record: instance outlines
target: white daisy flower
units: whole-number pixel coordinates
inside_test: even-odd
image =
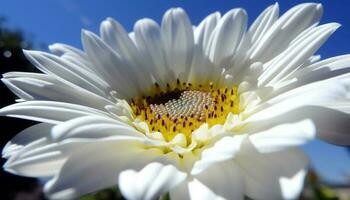
[[[318,25],[323,11],[321,4],[307,3],[298,5],[280,16],[278,4],[268,7],[247,30],[247,13],[242,9],[233,9],[222,15],[217,12],[208,16],[197,26],[193,26],[184,10],[177,8],[167,10],[160,25],[150,19],[142,19],[136,22],[133,32],[127,33],[118,22],[110,18],[101,23],[100,37],[89,31],[82,31],[83,51],[65,44],[54,44],[49,47],[53,54],[36,51],[24,51],[27,57],[42,73],[9,72],[3,75],[3,81],[19,98],[18,103],[0,109],[3,115],[41,122],[24,130],[11,140],[3,150],[3,157],[8,159],[3,168],[12,173],[27,176],[52,178],[45,185],[44,191],[51,199],[68,199],[118,185],[123,195],[129,200],[154,199],[168,192],[171,199],[242,199],[246,196],[255,199],[292,199],[297,197],[301,191],[308,164],[308,158],[296,147],[314,138],[319,138],[335,144],[344,145],[350,144],[350,99],[350,55],[344,55],[320,61],[315,52],[340,25],[336,23]]]

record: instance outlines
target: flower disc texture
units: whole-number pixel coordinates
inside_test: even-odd
[[[323,11],[321,4],[306,3],[295,6],[279,17],[279,4],[272,5],[262,12],[252,24],[247,28],[247,14],[242,8],[233,9],[224,14],[216,13],[210,14],[198,25],[193,25],[184,10],[177,8],[167,10],[160,24],[150,19],[141,19],[135,23],[133,31],[129,33],[114,19],[109,18],[101,23],[100,36],[86,30],[82,31],[83,50],[64,44],[54,44],[49,47],[52,53],[24,50],[25,55],[42,73],[11,72],[4,74],[2,80],[19,98],[17,103],[1,109],[0,114],[40,122],[22,131],[4,147],[2,156],[8,159],[3,168],[12,173],[26,176],[50,178],[43,189],[50,199],[73,199],[82,195],[117,185],[125,198],[133,200],[143,199],[148,200],[155,199],[169,191],[171,200],[198,199],[242,199],[246,196],[253,199],[294,199],[300,194],[308,165],[308,158],[297,147],[315,138],[339,145],[350,145],[350,113],[350,54],[321,60],[315,53],[338,27],[338,23],[318,24]]]

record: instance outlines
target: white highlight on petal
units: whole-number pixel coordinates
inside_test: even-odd
[[[316,134],[316,129],[314,123],[309,119],[307,119],[302,121],[291,124],[283,124],[276,126],[264,131],[255,133],[249,137],[249,139],[255,147],[260,153],[269,153],[284,150],[284,149],[297,146],[302,145],[315,138]]]
[[[106,114],[101,111],[88,107],[79,105],[60,102],[48,101],[29,101],[15,104],[5,107],[0,110],[0,114],[2,115],[20,118],[37,121],[54,124],[74,118],[82,116],[95,115],[106,116]]]
[[[225,14],[220,20],[211,35],[207,49],[205,49],[206,54],[207,54],[212,62],[218,67],[228,67],[228,63],[230,62],[233,55],[243,36],[245,31],[247,18],[245,10],[241,9],[233,9]]]
[[[134,200],[151,200],[157,198],[163,194],[183,181],[187,177],[186,173],[178,171],[174,166],[170,165],[164,165],[160,163],[155,162],[147,165],[141,171],[137,172],[133,170],[127,170],[120,173],[119,180],[119,187],[122,193],[127,199]]]
[[[236,135],[238,136],[228,137],[224,137],[220,140],[214,144],[214,146],[210,148],[203,151],[200,160],[194,163],[191,173],[195,175],[200,173],[212,165],[217,163],[223,161],[231,159],[240,151],[241,145],[246,138],[248,136],[244,135]]]
[[[193,55],[194,41],[192,26],[189,18],[184,10],[180,8],[176,8],[168,10],[165,14],[162,21],[161,30],[161,34],[164,52],[167,66],[174,71],[176,77],[178,77],[182,81],[187,81],[187,77],[189,73]]]
[[[4,158],[8,158],[13,155],[20,151],[23,147],[29,144],[36,142],[38,142],[43,139],[47,137],[49,132],[53,125],[44,123],[39,123],[41,124],[34,125],[30,127],[25,129],[19,133],[6,144],[2,151],[2,155]],[[43,141],[39,143],[41,144],[39,145],[45,145],[49,141]]]

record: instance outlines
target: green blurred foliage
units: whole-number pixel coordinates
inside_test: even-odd
[[[111,188],[109,189],[105,189],[95,193],[87,195],[80,197],[80,199],[78,200],[124,200],[124,199],[121,194],[117,188]]]

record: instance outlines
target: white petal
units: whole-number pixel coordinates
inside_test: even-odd
[[[349,78],[350,74],[347,74],[331,79],[317,82],[310,84],[305,85],[301,87],[291,90],[276,96],[261,104],[253,109],[253,111],[248,111],[256,113],[250,118],[255,119],[262,117],[266,120],[270,116],[275,116],[280,114],[302,106],[312,105],[321,106],[326,106],[330,104],[340,102],[348,99],[348,95],[350,83]]]
[[[14,159],[11,157],[3,166],[5,170],[18,175],[34,177],[40,177],[51,176],[58,172],[60,168],[66,160],[66,156],[64,156],[61,152],[57,151],[53,152],[51,152],[43,153],[39,155],[33,156],[26,158],[22,159]]]
[[[316,24],[319,20],[323,12],[322,4],[308,3],[303,3],[305,4],[300,4],[292,8],[288,11],[275,22],[258,42],[252,47],[253,51],[250,57],[253,60],[263,62],[267,61],[277,55],[287,47],[292,40],[304,30],[309,27]]]
[[[236,135],[238,136],[230,137],[223,137],[223,138],[216,142],[214,146],[203,151],[201,155],[201,159],[199,161],[195,162],[193,167],[191,173],[195,175],[200,173],[212,165],[214,165],[219,162],[231,159],[240,151],[241,146],[242,142],[246,139],[247,135]]]
[[[48,101],[29,101],[15,104],[5,107],[0,110],[0,114],[6,116],[21,118],[31,120],[54,124],[74,118],[82,116],[91,115],[97,115],[106,116],[106,114],[98,110],[91,108],[79,105],[60,102]]]
[[[49,45],[49,47],[50,51],[54,54],[60,56],[62,58],[74,63],[87,70],[91,72],[93,72],[91,64],[88,60],[88,59],[85,53],[82,51],[81,50],[69,45],[60,43],[55,43],[51,45]]]
[[[312,56],[315,52],[329,37],[340,25],[336,23],[332,23],[319,26],[306,31],[306,37],[300,41],[290,46],[276,58],[265,64],[266,66],[266,70],[259,79],[259,84],[261,85],[268,84],[272,85],[281,79],[292,71],[297,67],[301,65],[306,62],[308,58]]]
[[[20,150],[25,146],[31,143],[36,142],[41,139],[49,136],[50,129],[51,129],[53,125],[44,123],[34,125],[30,127],[25,129],[19,133],[6,144],[2,151],[2,156],[6,158],[7,158],[16,153]],[[43,145],[47,144],[47,141],[42,141],[44,142],[40,142],[40,145]]]
[[[28,60],[37,67],[37,68],[45,73],[49,74],[64,82],[67,82],[67,84],[72,83],[93,92],[97,94],[105,94],[106,88],[108,87],[105,83],[101,78],[90,72],[72,63],[62,59],[59,57],[44,52],[36,51],[31,51],[25,50],[24,53]]]
[[[276,4],[270,6],[263,11],[256,19],[250,27],[248,33],[250,35],[251,39],[251,43],[253,44],[259,41],[274,23],[278,18],[279,12],[279,7],[278,3],[274,3]]]
[[[294,199],[298,197],[303,187],[304,178],[306,174],[306,168],[308,164],[308,159],[303,153],[297,149],[293,149],[271,153],[263,154],[256,151],[253,146],[247,144],[243,147],[241,154],[235,159],[241,168],[245,179],[245,187],[247,196],[253,199],[260,199],[264,200],[277,199]]]
[[[18,96],[24,100],[39,100],[58,101],[70,103],[78,104],[103,110],[105,106],[109,104],[113,104],[112,102],[106,99],[84,89],[74,85],[68,85],[47,75],[41,74],[43,76],[39,78],[32,78],[24,76],[13,77],[9,78],[3,78],[2,80],[6,85],[10,89]]]
[[[90,139],[86,137],[84,138],[70,138],[62,141],[56,142],[52,141],[50,137],[42,138],[38,140],[32,142],[24,146],[9,158],[4,166],[6,170],[10,171],[16,174],[28,176],[52,176],[58,173],[65,162],[74,152],[80,151],[95,145],[102,145],[108,143],[113,143],[117,148],[123,144],[134,146],[141,147],[144,140],[139,138],[126,136],[119,136],[115,137],[96,138]]]
[[[302,145],[311,140],[314,139],[316,132],[314,125],[311,120],[307,119],[302,121],[294,123],[278,125],[267,130],[255,133],[248,138],[256,148],[258,152],[263,153],[268,153],[282,150],[288,148],[297,146]],[[247,126],[254,126],[258,124],[250,124]],[[255,129],[258,127],[254,127]]]
[[[192,61],[194,44],[194,39],[192,27],[190,20],[184,10],[180,8],[175,8],[169,10],[165,13],[162,21],[161,30],[161,34],[162,40],[164,47],[165,55],[168,67],[174,71],[176,76],[181,78],[180,73],[183,77],[181,81],[187,81],[187,77],[189,73]]]
[[[348,73],[350,72],[350,55],[344,55],[340,56],[334,57],[328,59],[317,62],[313,64],[300,69],[290,75],[290,78],[283,83],[279,84],[275,89],[272,95],[276,96],[277,95],[286,91],[288,91],[301,86],[318,81],[324,80]]]
[[[216,12],[209,15],[204,19],[202,21],[195,29],[194,31],[194,35],[195,43],[199,46],[201,50],[207,49],[209,44],[209,40],[212,33],[217,24],[221,17],[219,12]]]
[[[130,39],[128,34],[120,24],[112,18],[108,18],[108,19],[101,23],[100,29],[102,40],[107,44],[112,47],[112,49],[118,53],[129,65],[131,73],[135,74],[139,83],[140,81],[139,85],[145,93],[149,89],[152,84],[151,75],[149,71],[144,67],[144,63],[140,54],[132,40]]]
[[[246,66],[250,66],[253,63],[257,61],[249,58],[251,53],[255,50],[256,45],[258,45],[261,39],[271,27],[275,22],[278,18],[279,12],[279,8],[278,3],[274,3],[276,4],[270,6],[261,13],[253,23],[248,30],[244,35],[241,42],[238,47],[235,54],[232,59],[229,67],[227,73],[230,74],[235,75],[236,84],[244,80],[240,77],[244,77],[247,72],[245,72],[247,68]]]
[[[130,98],[137,95],[139,92],[140,88],[139,88],[137,76],[133,73],[130,67],[130,64],[126,62],[121,56],[114,51],[104,42],[97,36],[91,32],[83,30],[82,33],[83,44],[85,51],[88,55],[89,59],[95,67],[94,71],[106,80],[110,85],[113,88],[118,92],[125,96],[126,98]]]
[[[221,75],[222,69],[220,68],[215,67],[212,63],[202,51],[202,49],[196,45],[194,51],[194,55],[190,73],[189,77],[189,81],[192,83],[196,84],[200,84],[204,85],[211,81],[215,82],[219,82],[218,81]]]
[[[244,199],[244,182],[242,174],[237,164],[232,161],[226,161],[228,162],[217,163],[199,174],[195,176],[195,179],[199,181],[200,185],[194,183],[189,185],[189,192],[192,199],[213,199],[206,197],[207,190],[212,191],[216,200],[221,198],[228,199],[236,199],[234,200]],[[198,188],[201,184],[203,189]]]
[[[140,144],[134,141],[103,141],[99,142],[94,142],[89,145],[81,146],[75,149],[58,174],[45,185],[44,192],[52,199],[70,199],[75,198],[81,195],[96,191],[116,185],[118,179],[118,175],[122,170],[129,169],[139,169],[151,160],[160,155],[161,152],[154,150],[144,150]]]
[[[137,47],[138,47],[143,57],[145,62],[145,66],[150,70],[155,79],[160,85],[165,86],[167,82],[175,81],[175,77],[173,73],[166,64],[166,57],[165,55],[161,37],[161,33],[159,25],[154,21],[150,19],[144,19],[137,21],[134,27],[135,39],[137,43]]]
[[[122,193],[127,199],[134,200],[150,200],[155,199],[180,183],[186,178],[187,174],[178,170],[172,165],[164,165],[160,163],[155,162],[147,165],[141,171],[137,172],[133,170],[127,170],[122,172],[119,177],[119,187]]]
[[[52,137],[56,140],[63,140],[69,138],[88,138],[95,139],[113,136],[121,136],[140,137],[144,136],[143,134],[138,132],[134,128],[129,126],[124,123],[108,118],[101,117],[95,116],[85,116],[83,117],[76,118],[61,124],[57,125],[52,129],[51,133]]]
[[[125,30],[119,22],[111,18],[107,18],[107,20],[103,21],[101,24],[100,31],[102,40],[111,47],[115,51],[119,54],[128,58],[129,59],[137,56],[137,50],[135,46],[129,37],[128,33]]]
[[[247,18],[246,13],[243,9],[233,9],[225,14],[220,20],[214,30],[210,38],[210,43],[206,49],[206,53],[209,57],[212,62],[218,67],[227,67],[233,56],[237,47],[239,44],[243,36],[245,31]]]

